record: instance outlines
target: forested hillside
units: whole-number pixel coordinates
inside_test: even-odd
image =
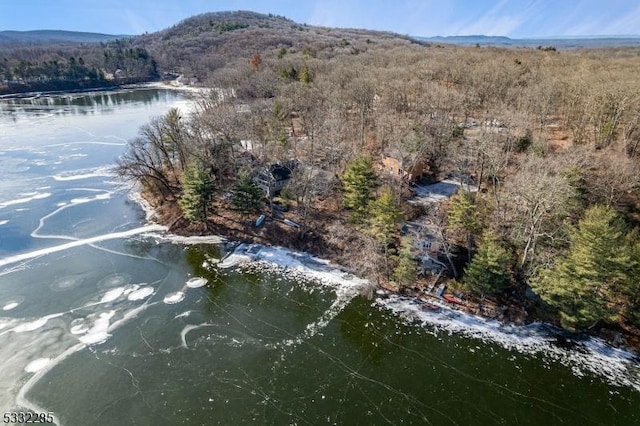
[[[176,71],[188,75],[194,75],[204,82],[219,81],[223,77],[225,69],[235,69],[241,64],[245,64],[247,58],[256,53],[266,56],[286,55],[287,51],[304,53],[304,55],[325,59],[344,52],[356,55],[369,49],[374,43],[378,48],[417,43],[411,38],[391,33],[364,30],[325,28],[296,23],[284,17],[243,11],[241,12],[222,12],[199,15],[185,20],[172,27],[160,32],[140,36],[135,39],[135,45],[148,49],[163,69]]]
[[[216,89],[197,99],[196,113],[185,117],[175,110],[145,126],[120,161],[121,176],[143,182],[146,196],[156,204],[165,222],[183,232],[224,232],[231,236],[293,246],[339,261],[379,284],[396,289],[432,286],[443,282],[472,301],[502,305],[513,320],[549,319],[576,330],[619,327],[634,335],[640,322],[640,240],[639,236],[640,139],[640,47],[561,51],[550,49],[506,49],[418,43],[407,37],[380,32],[312,27],[275,16],[238,12],[199,15],[158,33],[140,36],[121,48],[124,56],[137,52],[161,71],[197,78],[201,85]],[[460,184],[458,194],[438,202],[415,202],[415,187],[447,178]],[[429,254],[447,270],[418,278],[420,242],[429,241]],[[93,55],[74,53],[93,68],[104,68],[117,45]],[[283,188],[271,191],[273,172],[286,165],[289,171]],[[253,225],[259,213],[272,219],[260,230]],[[415,232],[403,228],[402,223],[415,224]],[[296,226],[283,226],[283,218]]]
[[[159,76],[155,60],[142,47],[133,47],[130,39],[115,40],[104,43],[86,43],[41,39],[35,43],[0,43],[0,94],[33,91],[44,91],[78,89],[153,80]]]
[[[146,126],[121,162],[121,174],[143,181],[148,195],[161,207],[167,222],[179,228],[193,222],[192,231],[207,229],[279,244],[288,244],[336,259],[377,282],[394,288],[428,286],[448,275],[448,286],[480,302],[497,301],[514,319],[553,318],[568,329],[593,329],[603,325],[635,330],[640,299],[640,241],[637,230],[640,175],[640,48],[557,51],[550,49],[508,49],[427,45],[384,33],[309,27],[277,17],[243,13],[201,15],[160,33],[141,37],[134,42],[149,49],[163,67],[196,76],[215,91],[200,100],[197,114],[182,118],[176,111]],[[419,164],[421,184],[449,177],[462,183],[457,195],[437,203],[408,203],[414,198],[408,177]],[[262,199],[247,177],[259,180],[266,166],[294,161],[297,166],[279,196]],[[418,277],[417,245],[430,240],[431,252],[449,271],[436,277]],[[262,211],[277,219],[273,204],[290,209],[286,214],[299,228],[284,228],[276,222],[257,232],[249,226]],[[419,223],[418,234],[401,230],[401,223]],[[401,168],[388,170],[388,158],[396,159]]]
[[[124,36],[111,35],[107,34],[83,32],[55,30],[10,31],[10,30],[0,31],[0,44],[10,44],[14,45],[18,44],[27,45],[47,44],[59,42],[92,43],[106,42],[115,40],[119,38],[124,38]]]

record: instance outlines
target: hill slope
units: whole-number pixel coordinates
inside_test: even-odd
[[[552,46],[559,49],[596,48],[611,47],[640,46],[640,36],[591,37],[570,37],[518,39],[513,39],[508,37],[498,36],[470,35],[468,36],[457,36],[415,37],[423,41],[437,43],[444,43],[467,46],[473,46],[477,44],[484,46],[509,47],[523,47]]]
[[[55,30],[12,31],[9,30],[5,31],[0,31],[0,43],[24,43],[37,44],[61,42],[92,43],[104,42],[131,36],[103,34],[99,33],[82,32]]]
[[[161,68],[191,74],[203,79],[211,71],[228,65],[230,61],[241,60],[245,62],[255,53],[259,53],[263,58],[276,57],[280,51],[305,51],[307,56],[326,58],[342,53],[356,54],[366,51],[371,47],[383,45],[389,47],[422,42],[409,37],[388,32],[354,29],[325,28],[296,23],[284,17],[245,11],[207,13],[189,18],[167,29],[154,33],[135,37],[134,45],[146,48],[157,60]]]

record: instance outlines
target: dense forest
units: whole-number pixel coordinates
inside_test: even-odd
[[[77,89],[155,80],[158,76],[157,63],[143,47],[133,47],[131,39],[120,39],[101,43],[84,43],[45,41],[31,44],[19,43],[0,43],[0,93],[14,93],[30,91],[45,91]]]
[[[122,53],[138,52],[161,71],[193,76],[210,90],[195,99],[195,112],[185,116],[175,109],[145,125],[119,162],[120,175],[143,184],[145,196],[156,205],[163,221],[182,232],[224,232],[229,236],[292,246],[338,261],[380,285],[397,290],[432,287],[442,282],[475,304],[501,306],[506,320],[527,321],[543,318],[571,330],[623,329],[630,342],[637,342],[640,323],[640,217],[638,213],[640,174],[640,47],[571,50],[477,47],[430,44],[384,32],[313,27],[276,16],[245,12],[204,14],[186,20],[167,30],[134,38]],[[415,186],[448,179],[460,183],[457,194],[440,202],[414,203]],[[421,276],[417,253],[421,241],[432,241],[430,254],[447,270]],[[91,69],[107,68],[109,43],[99,55],[73,53]],[[271,191],[270,185],[278,183],[273,171],[284,167],[289,172],[284,187]],[[254,221],[262,212],[271,218],[263,228],[255,230]],[[14,73],[20,62],[5,65],[0,71]],[[390,171],[386,158],[400,165]],[[67,58],[62,73],[72,69]],[[282,225],[283,217],[296,226]]]

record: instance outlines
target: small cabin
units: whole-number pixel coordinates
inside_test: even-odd
[[[419,160],[411,162],[405,159],[406,160],[399,159],[394,156],[390,156],[382,155],[382,169],[394,178],[398,180],[403,180],[409,182],[419,182],[429,175],[429,168],[425,161]]]

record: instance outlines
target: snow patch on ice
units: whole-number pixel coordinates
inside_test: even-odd
[[[110,167],[99,167],[91,169],[84,169],[60,173],[51,177],[57,181],[70,181],[93,178],[94,177],[110,177],[114,175],[113,169]]]
[[[86,334],[78,339],[83,343],[89,345],[99,344],[104,342],[111,336],[108,332],[110,320],[115,314],[114,310],[109,311],[101,313],[94,323],[92,328],[88,330]]]
[[[124,238],[148,232],[163,230],[166,228],[160,225],[159,225],[149,225],[121,232],[117,232],[89,238],[74,241],[56,246],[17,255],[7,257],[0,260],[0,267],[10,264],[61,251],[76,247],[113,239]]]
[[[75,325],[70,328],[70,333],[75,335],[80,334],[84,334],[88,332],[89,331],[89,327],[83,324],[77,324],[79,325]]]
[[[190,279],[186,282],[186,286],[189,288],[197,288],[205,286],[208,282],[207,279],[200,277],[195,277]]]
[[[42,369],[48,365],[51,361],[51,359],[49,358],[40,358],[30,362],[24,369],[24,371],[30,373],[34,373]]]
[[[48,317],[44,317],[33,321],[18,325],[12,330],[16,333],[28,332],[33,331],[42,327],[48,322]]]
[[[12,301],[4,305],[2,309],[4,311],[9,311],[15,309],[18,305],[19,307],[19,302]]]
[[[150,234],[150,236],[155,238],[159,241],[164,242],[168,242],[176,244],[192,245],[197,244],[221,244],[227,240],[223,237],[214,235],[204,236],[182,236],[171,234]]]
[[[99,200],[103,200],[110,199],[112,194],[111,192],[104,192],[106,193],[95,195],[97,196],[91,197],[83,197],[71,199],[70,202],[72,204],[81,204]]]
[[[177,292],[167,294],[162,301],[166,304],[175,304],[181,302],[185,297],[185,293],[181,291],[177,291]]]
[[[336,292],[336,298],[332,304],[321,316],[318,320],[307,325],[306,329],[296,337],[271,345],[275,347],[297,345],[317,334],[331,322],[351,301],[355,297],[371,284],[368,281],[357,277],[346,271],[341,267],[326,260],[317,258],[306,253],[298,252],[282,247],[273,247],[243,243],[236,248],[233,253],[217,265],[223,268],[248,264],[257,266],[261,271],[278,273],[300,282],[309,281],[330,287]]]
[[[35,320],[20,324],[12,329],[13,332],[18,333],[28,332],[36,330],[43,327],[51,319],[59,317],[63,315],[63,313],[55,313],[39,318]]]
[[[125,290],[124,287],[117,287],[106,292],[103,296],[100,301],[102,303],[106,303],[111,302],[117,299],[123,294]]]
[[[282,247],[274,247],[243,243],[238,246],[231,255],[217,265],[221,268],[227,268],[251,262],[257,262],[263,265],[277,268],[281,272],[294,278],[311,279],[335,288],[343,292],[350,292],[354,289],[360,289],[371,284],[368,281],[360,278],[346,271],[341,267],[323,259],[317,258],[307,253],[298,252]]]
[[[201,323],[203,324],[195,325],[188,325],[184,327],[180,334],[181,344],[181,346],[188,349],[189,348],[186,341],[186,337],[188,333],[194,330],[205,327],[215,327],[215,325],[214,324],[206,323]]]
[[[127,297],[129,301],[136,301],[144,299],[148,297],[152,294],[154,293],[154,288],[150,286],[143,286],[130,292]]]
[[[43,193],[35,192],[30,194],[32,195],[21,198],[0,202],[0,209],[4,208],[11,205],[21,204],[29,202],[35,200],[43,199],[51,196],[51,193]]]

